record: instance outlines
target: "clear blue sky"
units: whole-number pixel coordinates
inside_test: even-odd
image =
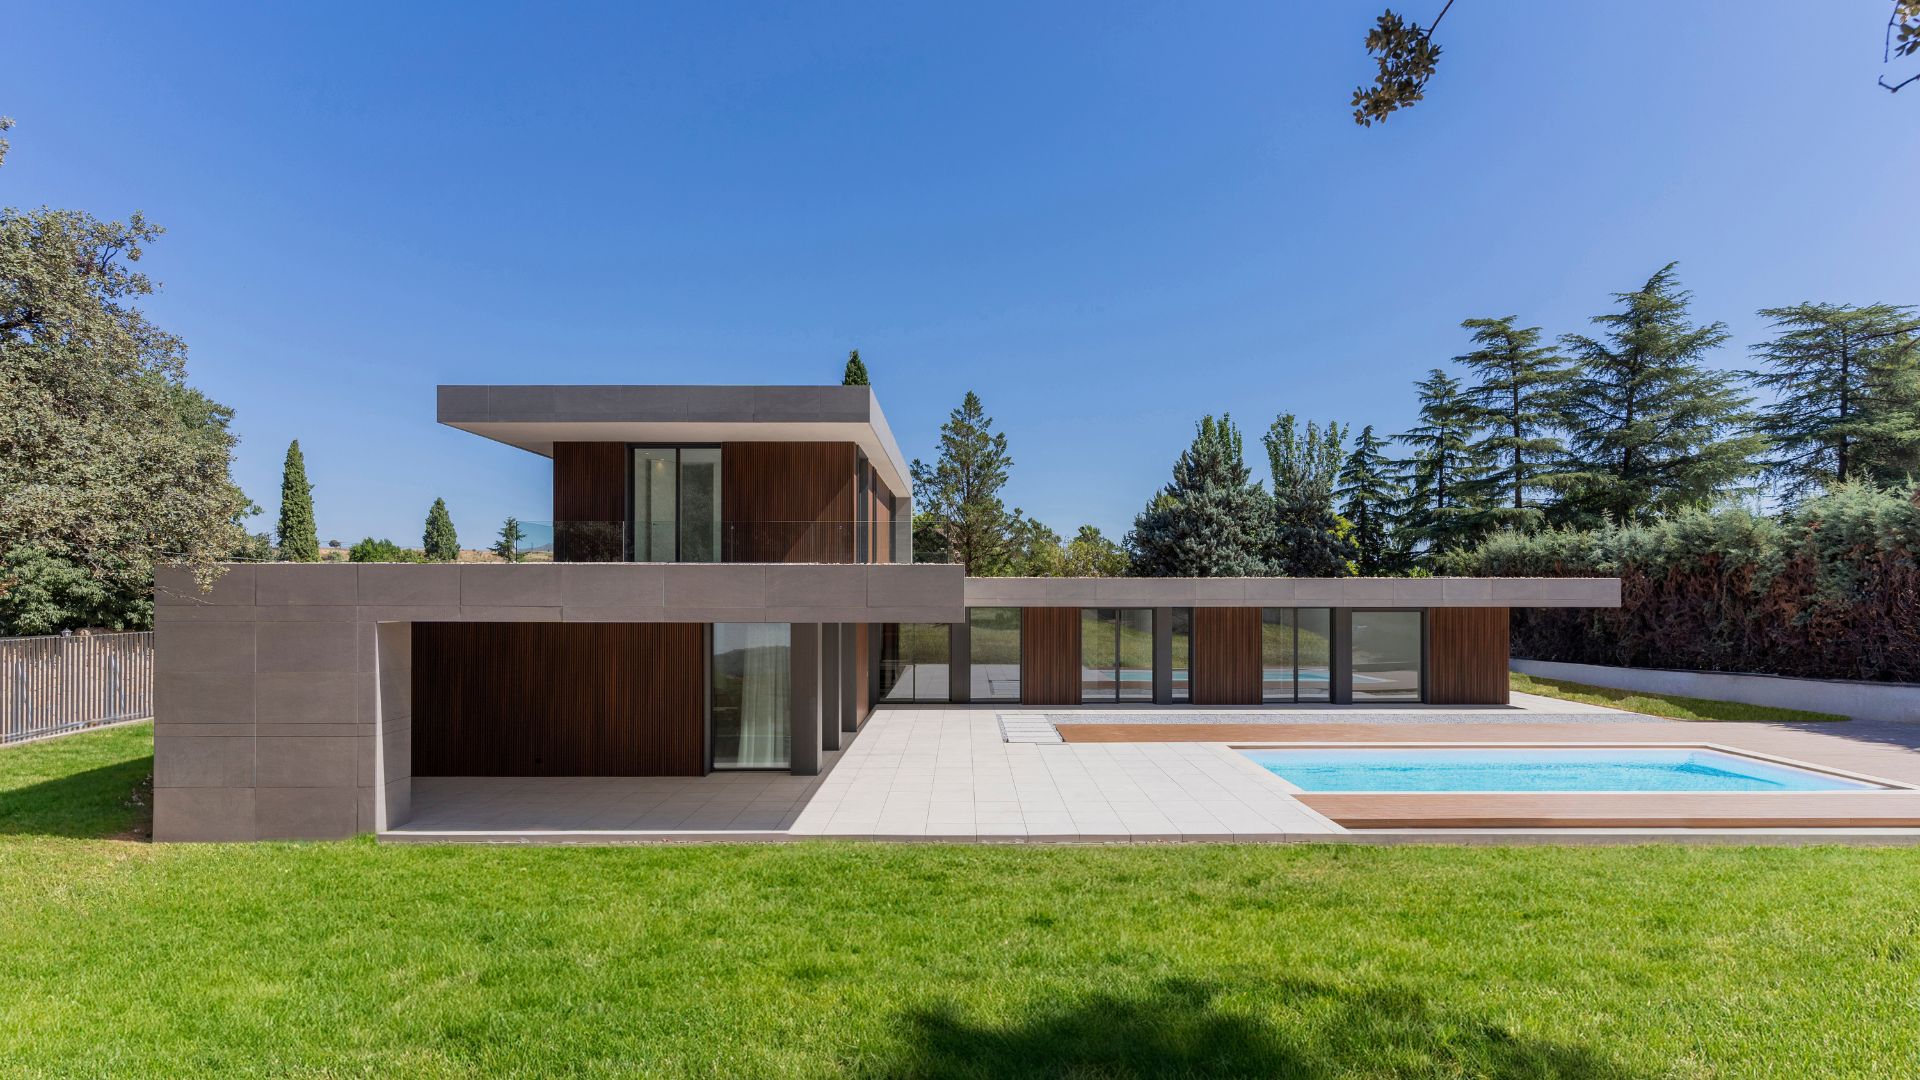
[[[1703,316],[1727,320],[1735,336],[1721,363],[1739,367],[1760,329],[1755,308],[1804,300],[1920,302],[1913,194],[1920,149],[1920,85],[1896,97],[1875,88],[1885,1],[1550,4],[1458,0],[1441,30],[1445,55],[1429,101],[1369,131],[1351,123],[1346,97],[1371,71],[1360,41],[1381,3],[1267,3],[1193,4],[445,5],[435,14],[407,5],[8,5],[0,110],[17,118],[0,204],[73,206],[112,217],[140,209],[170,230],[146,265],[166,286],[149,311],[190,343],[192,382],[237,410],[239,480],[272,520],[285,444],[298,436],[307,454],[323,539],[383,535],[417,546],[427,504],[444,495],[468,546],[486,544],[504,515],[549,516],[546,461],[433,424],[433,385],[443,382],[832,382],[857,345],[905,453],[929,458],[944,415],[974,388],[1013,441],[1012,501],[1066,534],[1083,521],[1122,534],[1206,412],[1232,411],[1264,476],[1257,436],[1278,411],[1401,431],[1414,415],[1412,380],[1462,349],[1462,317],[1512,313],[1561,333],[1674,259]]]

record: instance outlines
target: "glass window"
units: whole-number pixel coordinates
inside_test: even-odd
[[[670,449],[639,449],[634,452],[634,506],[635,527],[633,559],[642,562],[670,562],[676,560],[677,478],[677,451]]]
[[[716,562],[720,560],[721,512],[721,451],[717,448],[687,448],[679,451],[679,539],[678,562]]]
[[[1082,683],[1082,701],[1117,701],[1118,672],[1116,662],[1116,637],[1117,609],[1087,608],[1081,611]]]
[[[1117,677],[1118,699],[1122,701],[1153,701],[1153,609],[1119,609],[1118,614],[1118,648]]]
[[[1300,701],[1329,701],[1331,694],[1331,610],[1327,608],[1294,608],[1296,651],[1295,674],[1295,700]]]
[[[947,623],[928,624],[885,624],[882,629],[880,657],[880,697],[884,702],[945,702],[951,700],[949,681],[950,672],[951,628]]]
[[[1418,701],[1421,697],[1421,675],[1422,615],[1416,611],[1353,611],[1352,616],[1352,680],[1354,701]]]
[[[973,701],[1018,701],[1020,697],[1021,629],[1021,610],[1017,608],[973,608],[968,610],[970,665],[970,696]]]
[[[790,627],[786,624],[714,624],[711,681],[711,721],[713,765],[714,769],[784,768],[790,765],[791,714]]]
[[[1296,646],[1295,611],[1291,608],[1263,608],[1261,612],[1262,701],[1269,703],[1293,703],[1296,699]]]
[[[1177,702],[1186,702],[1191,700],[1190,683],[1192,623],[1192,608],[1172,608],[1171,647],[1171,663],[1172,701]]]

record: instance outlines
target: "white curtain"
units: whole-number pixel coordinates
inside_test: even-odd
[[[791,710],[790,627],[786,624],[742,624],[745,658],[741,691],[738,767],[784,767],[790,764]]]

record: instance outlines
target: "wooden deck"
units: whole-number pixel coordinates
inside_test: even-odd
[[[1506,828],[1920,828],[1920,789],[1808,793],[1470,793],[1424,794],[1388,793],[1296,794],[1298,801],[1349,829]],[[1827,730],[1730,723],[1618,723],[1330,724],[1138,724],[1060,725],[1065,742],[1207,742],[1244,744],[1356,743],[1379,744],[1714,745],[1900,783],[1920,785],[1920,753],[1896,742],[1845,737],[1850,724],[1836,724]]]

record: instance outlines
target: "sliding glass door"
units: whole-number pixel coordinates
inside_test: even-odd
[[[1153,697],[1153,632],[1152,609],[1082,608],[1081,629],[1082,667],[1082,700],[1086,702],[1152,701]]]
[[[1418,611],[1375,611],[1357,610],[1352,613],[1352,692],[1354,701],[1420,701],[1422,693],[1422,613]]]
[[[720,624],[712,626],[710,725],[714,770],[790,767],[791,710],[790,628],[788,624]]]
[[[715,562],[721,559],[721,450],[716,447],[641,447],[633,449],[632,560],[639,562]]]
[[[1266,608],[1261,611],[1262,701],[1272,703],[1329,701],[1331,688],[1330,665],[1331,610],[1326,608]]]
[[[946,702],[952,700],[950,683],[952,634],[950,625],[942,623],[913,624],[903,623],[882,625],[879,668],[879,697],[884,702]]]

